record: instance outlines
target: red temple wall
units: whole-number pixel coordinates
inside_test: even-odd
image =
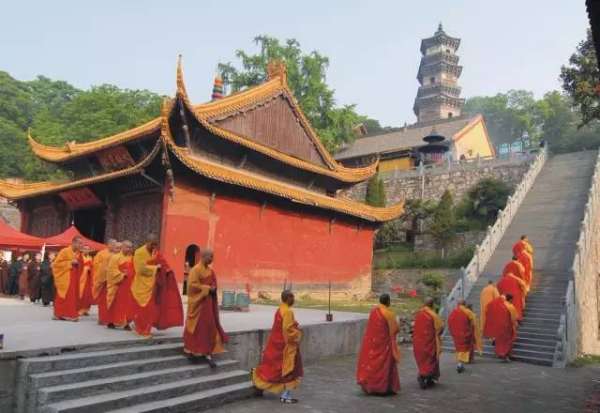
[[[285,280],[297,286],[324,288],[330,279],[335,288],[369,288],[372,258],[373,229],[339,221],[330,222],[328,218],[307,212],[294,211],[267,204],[264,208],[256,202],[217,194],[213,201],[210,194],[198,188],[183,184],[180,179],[175,188],[173,201],[165,197],[161,243],[163,252],[181,281],[186,249],[191,243],[201,247],[208,246],[215,251],[215,269],[222,287],[244,289],[247,283],[253,291],[272,288],[280,289]]]

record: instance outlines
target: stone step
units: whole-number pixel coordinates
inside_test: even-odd
[[[211,375],[198,377],[134,389],[113,392],[63,401],[47,405],[40,409],[41,413],[103,413],[111,410],[124,409],[129,412],[131,406],[156,402],[188,395],[235,384],[246,384],[249,380],[249,371],[234,370],[227,372],[219,372]]]
[[[526,328],[522,327],[518,330],[517,335],[519,337],[541,338],[550,339],[557,339],[557,328],[542,329],[536,328]]]
[[[49,387],[64,384],[76,383],[87,380],[93,380],[116,376],[177,367],[189,365],[189,360],[179,354],[177,355],[113,363],[76,369],[64,370],[33,374],[29,376],[30,386],[34,388]]]
[[[254,394],[254,388],[250,381],[221,387],[179,397],[129,406],[128,408],[107,411],[107,413],[158,413],[167,412],[172,413],[195,412],[201,411],[219,406],[234,401],[252,397]]]
[[[513,354],[511,358],[513,361],[522,362],[538,365],[547,366],[553,366],[553,359],[535,357],[530,355],[529,356],[525,356],[517,354]],[[497,358],[497,357],[494,351],[484,351],[482,356],[489,358]]]
[[[38,405],[43,405],[71,399],[91,396],[116,391],[122,391],[150,385],[154,385],[189,379],[203,375],[206,376],[213,373],[207,364],[193,364],[187,359],[188,366],[170,368],[120,376],[93,380],[89,380],[78,383],[68,384],[49,387],[39,389],[38,398]],[[232,360],[218,360],[217,362],[219,373],[230,371],[239,368],[239,362]],[[179,357],[185,360],[184,356]]]
[[[525,337],[521,336],[517,336],[516,342],[518,343],[522,343],[537,344],[549,346],[554,346],[557,342],[556,338],[538,338],[525,336]]]
[[[81,352],[51,356],[28,358],[24,358],[18,362],[24,364],[25,371],[30,374],[62,370],[77,369],[113,363],[143,359],[147,359],[165,356],[180,354],[183,352],[181,343],[172,343],[168,344],[136,346],[120,349],[86,352]]]

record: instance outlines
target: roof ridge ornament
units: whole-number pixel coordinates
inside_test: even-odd
[[[439,23],[437,31],[436,30],[435,35],[440,35],[445,33],[443,29],[443,26],[441,20],[440,23]]]
[[[276,77],[280,78],[282,83],[285,84],[287,83],[287,69],[286,65],[284,61],[280,59],[273,59],[268,62],[267,67],[267,79],[272,80]]]

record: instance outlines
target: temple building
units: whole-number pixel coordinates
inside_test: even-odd
[[[377,208],[341,197],[339,192],[369,178],[377,171],[377,162],[358,168],[348,168],[335,161],[325,148],[302,112],[287,84],[285,66],[274,61],[269,65],[267,82],[223,98],[218,84],[209,103],[194,105],[189,101],[179,61],[175,98],[165,100],[160,116],[135,128],[90,142],[54,147],[41,144],[30,135],[29,142],[36,156],[67,170],[71,179],[61,182],[16,183],[0,180],[0,194],[16,203],[21,213],[21,231],[43,237],[59,233],[73,222],[84,235],[98,241],[110,238],[129,239],[140,245],[150,231],[160,235],[161,249],[181,280],[185,261],[194,264],[200,247],[208,246],[215,251],[215,267],[222,287],[280,291],[285,281],[296,288],[319,289],[331,281],[335,288],[364,292],[370,288],[373,236],[379,225],[402,214],[403,204]]]
[[[465,101],[460,95],[461,89],[458,85],[458,79],[462,72],[462,66],[458,65],[459,58],[456,53],[460,45],[460,39],[448,36],[440,24],[433,36],[422,40],[420,50],[422,55],[417,76],[419,86],[413,108],[418,121],[414,124],[405,126],[397,131],[358,139],[351,145],[336,154],[335,159],[350,167],[358,167],[372,163],[376,159],[381,159],[379,168],[381,172],[411,169],[419,162],[419,148],[428,143],[422,140],[433,132],[445,138],[449,149],[448,158],[455,160],[482,157],[486,158],[495,156],[495,151],[488,134],[482,114],[464,115],[462,111]]]

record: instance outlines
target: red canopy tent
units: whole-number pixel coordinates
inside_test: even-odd
[[[45,242],[45,240],[34,236],[22,233],[9,225],[2,219],[0,219],[0,248],[28,250],[37,250],[41,249]]]
[[[107,247],[103,244],[95,241],[84,237],[74,225],[72,225],[63,232],[59,234],[45,239],[46,247],[49,248],[57,246],[62,247],[67,246],[71,244],[72,240],[75,236],[80,236],[82,239],[83,245],[87,245],[93,250],[98,251]]]

